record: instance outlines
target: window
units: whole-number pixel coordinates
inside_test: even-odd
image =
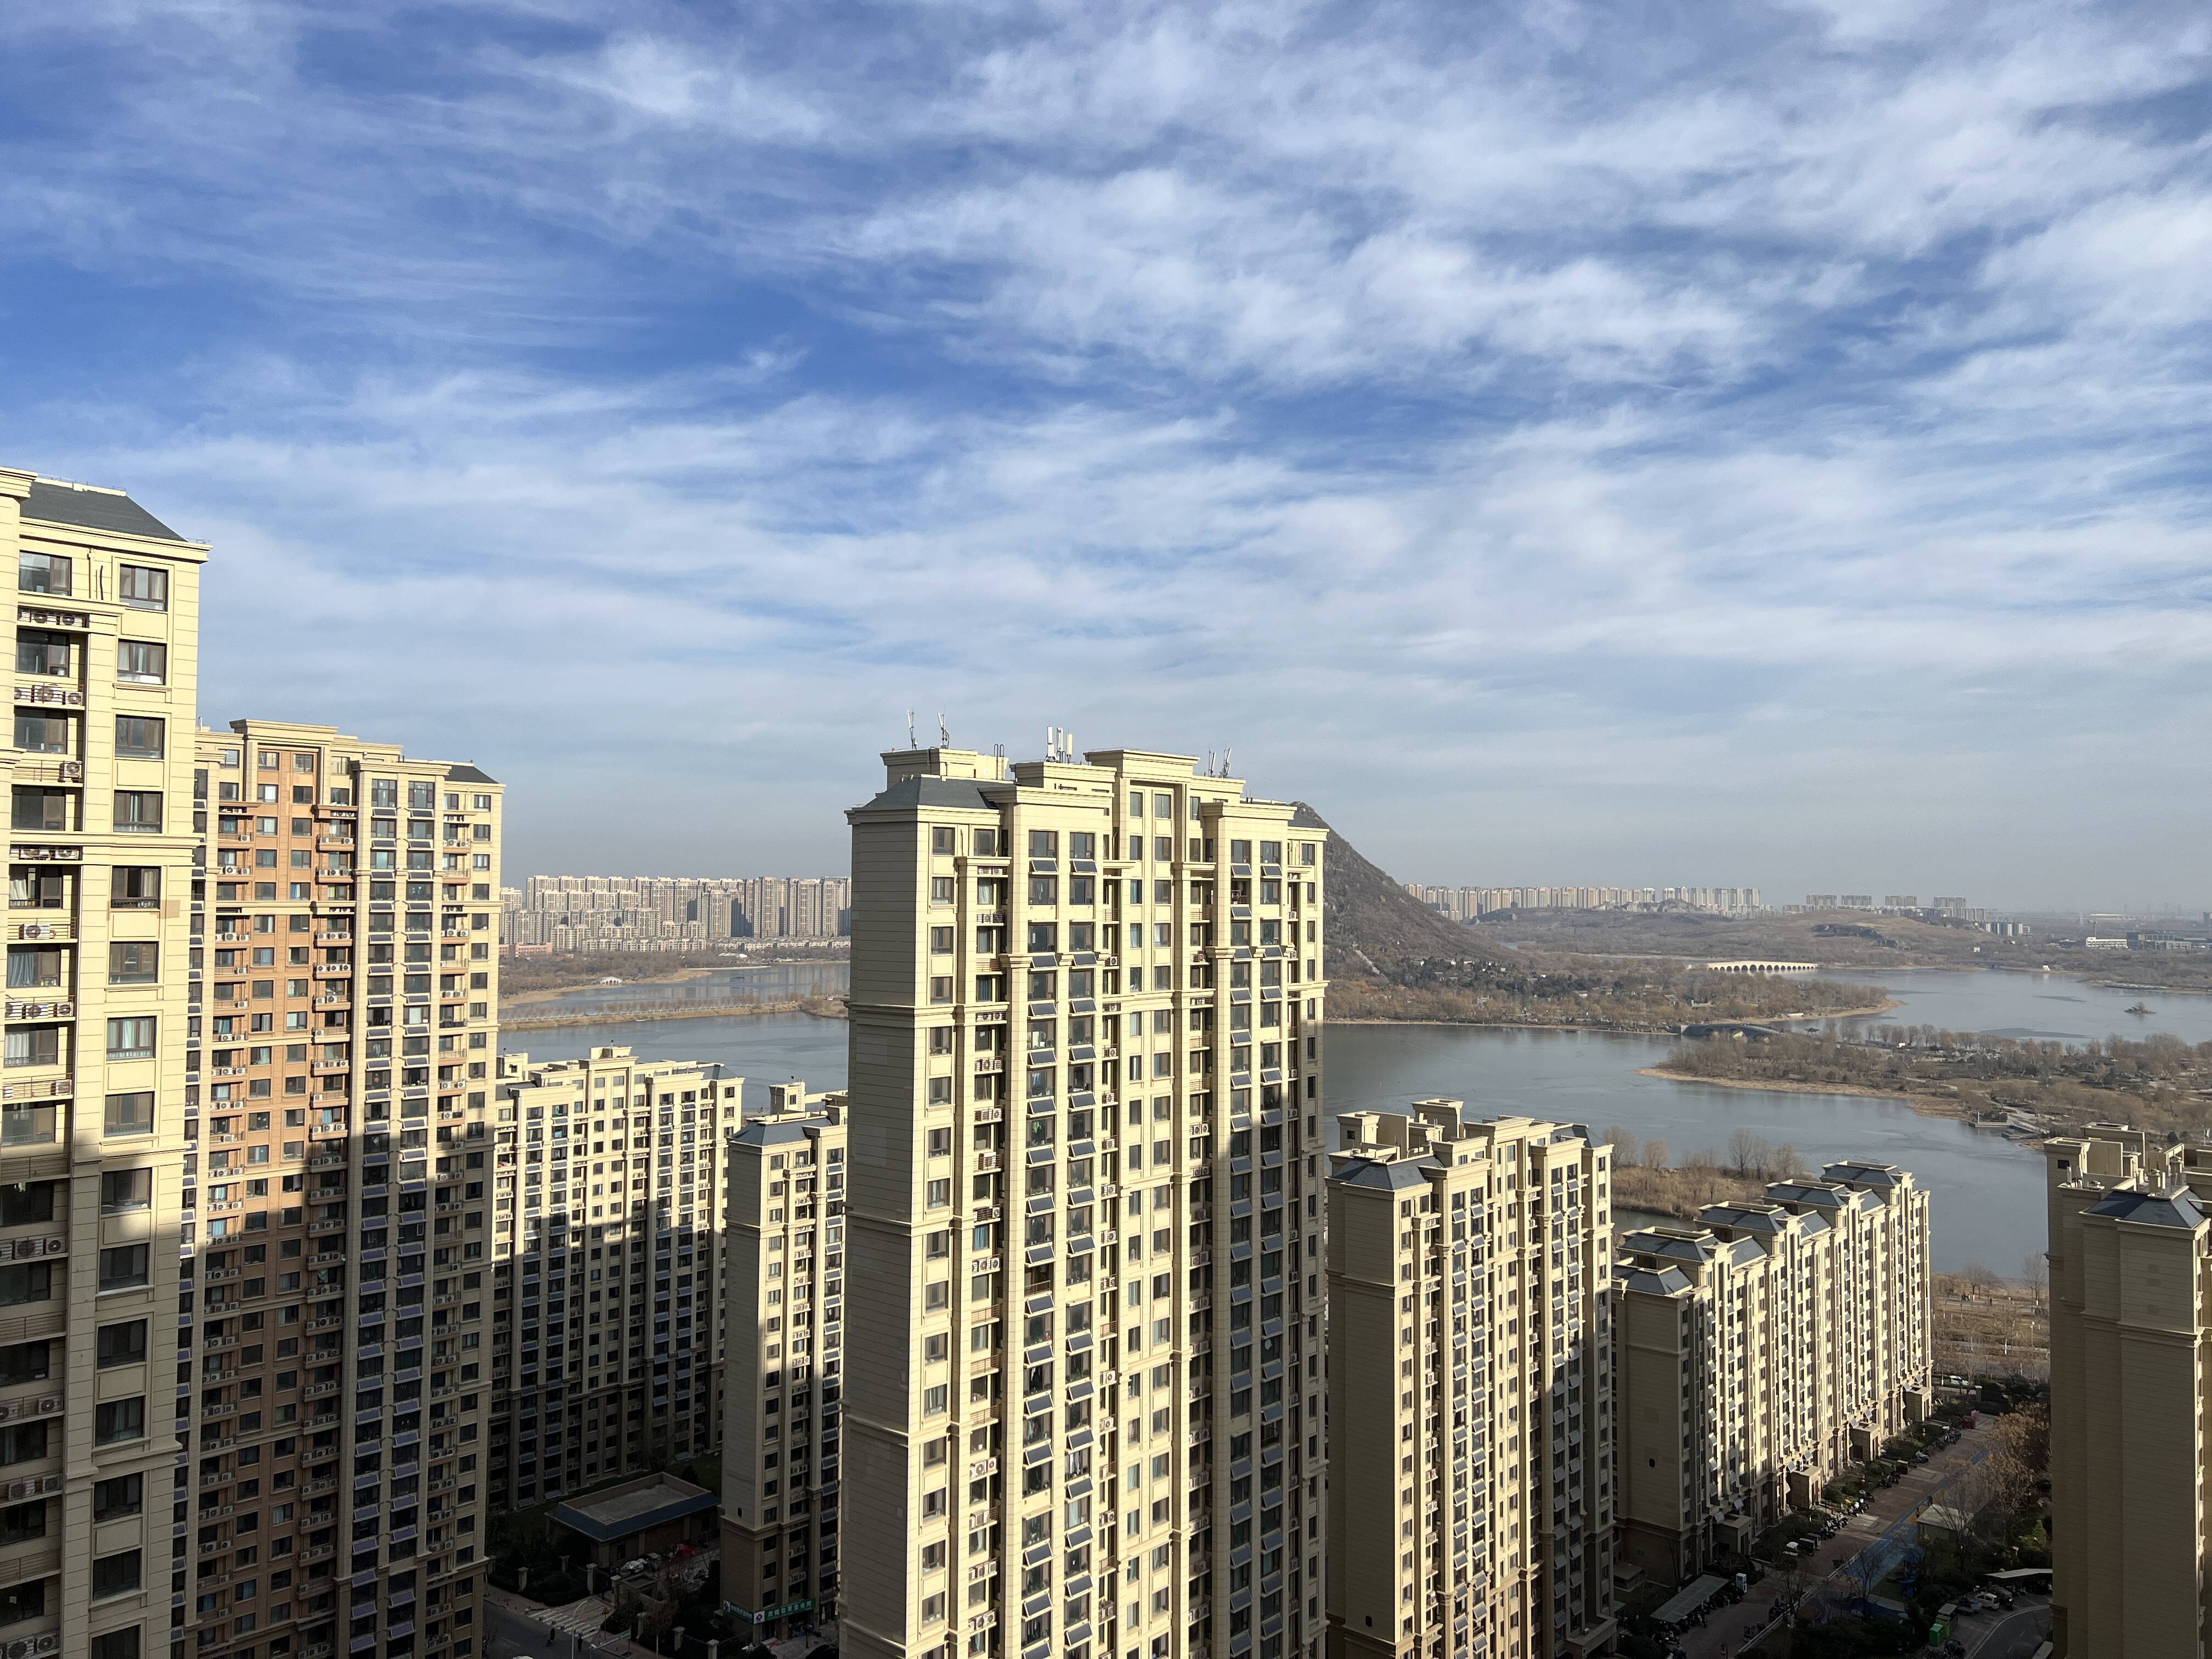
[[[162,796],[158,791],[118,791],[114,792],[112,824],[118,832],[157,833],[162,829]]]
[[[92,1596],[96,1599],[135,1592],[141,1585],[141,1551],[134,1549],[94,1559],[92,1582]]]
[[[100,1251],[99,1289],[102,1291],[143,1286],[149,1283],[149,1247],[144,1243],[106,1248]]]
[[[111,873],[111,908],[158,908],[161,896],[161,871],[160,866],[114,866]]]
[[[100,1368],[143,1362],[147,1356],[147,1321],[138,1320],[100,1326],[97,1331],[97,1364]]]
[[[10,990],[33,988],[58,988],[63,985],[66,956],[62,949],[53,946],[9,946],[6,984]]]
[[[53,1220],[54,1201],[57,1183],[51,1182],[0,1184],[0,1227],[33,1225]]]
[[[116,940],[110,944],[109,982],[115,985],[153,983],[158,980],[158,945],[152,941],[131,941]]]
[[[956,881],[954,878],[932,878],[931,884],[931,900],[932,903],[948,904],[954,902],[956,894]]]
[[[19,592],[67,597],[72,592],[72,559],[64,556],[26,551],[19,553]]]
[[[71,720],[67,717],[18,712],[15,718],[15,744],[19,750],[33,753],[70,755],[76,751]]]
[[[117,679],[129,683],[160,684],[166,683],[167,646],[158,641],[126,640],[118,641]]]
[[[166,721],[158,718],[126,715],[117,715],[115,751],[120,758],[161,758],[165,753]]]
[[[73,829],[70,796],[64,792],[17,787],[12,790],[11,824],[14,829],[50,832],[68,832]]]
[[[72,637],[67,634],[33,629],[19,629],[17,635],[17,669],[18,672],[58,678],[67,678],[73,672]]]
[[[954,949],[954,929],[950,927],[933,927],[930,930],[930,948],[933,954],[951,954]]]
[[[95,1414],[95,1444],[106,1444],[143,1438],[145,1433],[143,1396],[99,1403]]]
[[[164,611],[167,609],[169,588],[169,572],[161,568],[124,563],[119,566],[119,596],[126,606],[141,610]]]
[[[0,1146],[9,1146],[51,1144],[58,1138],[58,1109],[49,1103],[7,1103],[0,1105]]]
[[[58,1026],[12,1027],[5,1032],[5,1063],[7,1066],[51,1066],[62,1062],[62,1030]]]
[[[111,1060],[152,1058],[155,1050],[155,1018],[150,1016],[112,1018],[107,1022],[107,1056]]]
[[[0,1307],[17,1306],[46,1301],[52,1294],[52,1264],[43,1262],[0,1265]]]
[[[152,1170],[145,1168],[104,1171],[101,1177],[100,1206],[103,1213],[118,1213],[149,1207],[151,1199]]]
[[[149,1091],[108,1094],[106,1101],[105,1133],[109,1135],[150,1134],[153,1131],[153,1092]]]
[[[88,1659],[141,1659],[140,1627],[132,1626],[96,1636],[92,1639]]]
[[[1057,856],[1059,832],[1033,829],[1029,834],[1029,853],[1032,858],[1048,858]]]
[[[951,826],[935,826],[932,831],[932,850],[933,854],[942,855],[952,854],[956,850],[956,831]]]
[[[93,1487],[94,1520],[100,1522],[137,1515],[143,1511],[143,1475],[138,1473],[98,1481]]]

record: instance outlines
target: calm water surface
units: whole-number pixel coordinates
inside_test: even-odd
[[[1728,1089],[1636,1075],[1674,1051],[1665,1039],[1443,1026],[1326,1026],[1327,1085],[1333,1111],[1397,1107],[1425,1095],[1462,1097],[1471,1111],[1547,1115],[1665,1141],[1674,1162],[1701,1148],[1722,1153],[1738,1128],[1793,1146],[1809,1164],[1852,1157],[1897,1164],[1911,1170],[1933,1194],[1934,1259],[1948,1271],[1977,1261],[2010,1278],[2044,1243],[2043,1165],[2039,1155],[1950,1121],[1919,1116],[1900,1103],[1855,1097]],[[1875,975],[1906,1005],[1885,1018],[1898,1022],[2076,1041],[2162,1029],[2191,1042],[2212,1040],[2212,997],[2110,991],[2038,974],[1919,972]],[[716,1060],[745,1079],[748,1106],[764,1108],[766,1085],[799,1077],[813,1088],[842,1088],[847,1079],[847,1029],[842,1022],[799,1015],[623,1021],[617,1012],[603,1024],[519,1034],[507,1043],[543,1058],[573,1057],[593,1044],[623,1043],[647,1058]],[[624,1000],[769,1000],[842,990],[848,971],[842,963],[772,966],[665,985],[586,988],[534,1007],[596,1007]],[[2157,1011],[2148,1020],[2121,1012],[2139,999]]]
[[[2006,971],[1879,970],[1834,969],[1834,977],[1881,984],[1904,1005],[1875,1020],[1832,1022],[1855,1034],[1875,1024],[1932,1024],[1940,1029],[2077,1043],[2118,1036],[2136,1039],[2162,1032],[2192,1044],[2212,1041],[2212,995],[2160,990],[2125,990],[2090,985],[2065,976]],[[2133,1016],[2124,1011],[2136,1004],[2148,1007],[2148,1014]]]

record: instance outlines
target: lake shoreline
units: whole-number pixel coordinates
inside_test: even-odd
[[[668,1005],[576,1010],[510,1018],[502,1009],[501,1030],[525,1031],[637,1022],[657,1022],[695,1018],[744,1018],[762,1016],[798,1014],[815,1018],[842,1020],[848,1018],[843,1012],[821,1006],[824,999],[806,999],[726,1005]]]
[[[1771,1079],[1711,1078],[1655,1066],[1636,1068],[1636,1074],[1686,1084],[1759,1091],[1825,1095],[1895,1101],[1906,1105],[1921,1115],[1958,1121],[1971,1121],[1964,1109],[1943,1097],[1855,1085]]]
[[[1324,1024],[1338,1026],[1411,1026],[1577,1032],[1644,1038],[1680,1038],[1681,1033],[1674,1024],[1643,1027],[1570,1022],[1548,1023],[1480,1019],[1407,1019],[1324,1016]],[[1887,998],[1880,1005],[1839,1011],[1768,1016],[1763,1018],[1728,1018],[1712,1022],[1690,1021],[1686,1024],[1778,1024],[1876,1017],[1905,1005],[1897,998]]]

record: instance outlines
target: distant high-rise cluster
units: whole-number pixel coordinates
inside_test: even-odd
[[[738,878],[532,876],[523,888],[502,890],[502,943],[507,946],[557,951],[684,951],[729,941],[832,939],[848,932],[852,887],[849,878],[763,877]]]
[[[1408,883],[1406,891],[1455,920],[1467,921],[1496,912],[1526,909],[1656,909],[1669,905],[1724,914],[1740,914],[1764,908],[1759,889],[1747,887],[1674,886],[1659,887],[1580,886],[1532,887],[1444,887]]]
[[[1917,895],[1892,893],[1883,896],[1878,906],[1872,894],[1808,894],[1803,904],[1784,907],[1789,912],[1836,909],[1878,910],[1883,914],[1920,917],[1989,927],[1993,924],[1993,914],[1989,908],[1972,906],[1964,896],[1937,895],[1923,905]]]

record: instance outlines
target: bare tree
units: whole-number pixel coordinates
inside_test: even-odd
[[[1979,1261],[1971,1261],[1963,1267],[1961,1276],[1968,1285],[1977,1291],[1986,1293],[1992,1291],[2001,1281],[1993,1270]]]
[[[1608,1127],[1602,1139],[1615,1149],[1615,1167],[1624,1167],[1641,1164],[1644,1158],[1644,1147],[1641,1139],[1618,1125]]]
[[[1668,1167],[1669,1152],[1664,1139],[1652,1138],[1645,1142],[1643,1150],[1643,1162],[1645,1168],[1656,1170],[1663,1170]]]
[[[2029,1252],[2022,1261],[2023,1279],[2039,1306],[2046,1300],[2049,1284],[2049,1266],[2046,1255],[2041,1252]]]

